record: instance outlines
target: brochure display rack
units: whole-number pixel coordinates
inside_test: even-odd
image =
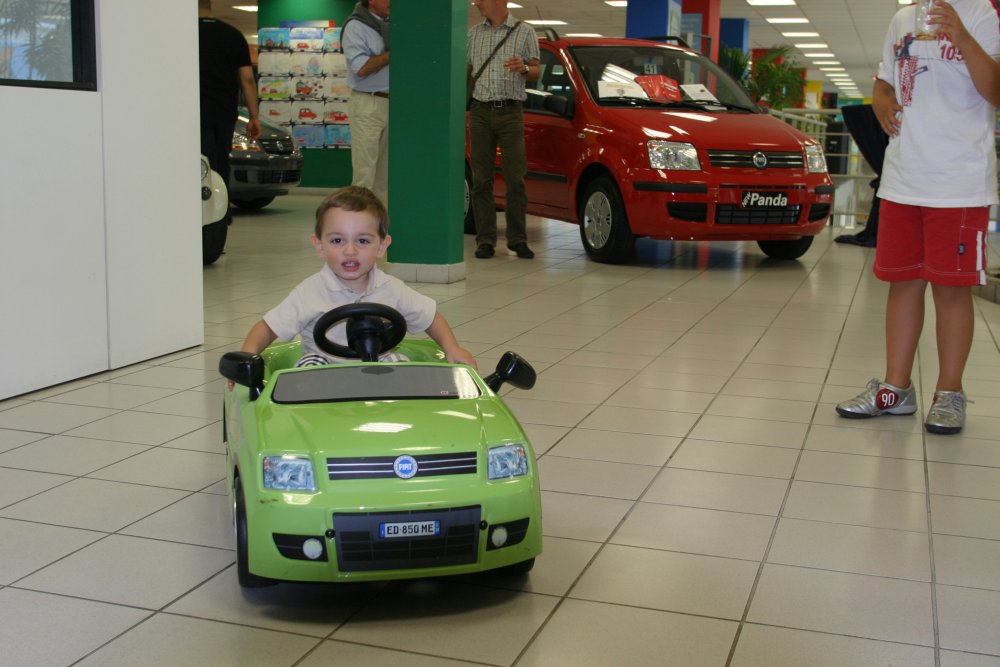
[[[346,62],[340,46],[341,29],[329,21],[290,24],[279,27],[260,28],[258,34],[258,90],[261,117],[274,124],[286,127],[302,148],[341,148],[351,146],[347,103],[350,93],[346,76]]]

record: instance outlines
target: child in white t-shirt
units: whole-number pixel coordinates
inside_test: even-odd
[[[424,332],[441,347],[448,362],[478,367],[471,353],[459,345],[449,324],[437,310],[433,299],[417,292],[398,279],[379,270],[375,262],[384,256],[391,242],[385,206],[374,193],[366,188],[351,186],[337,191],[322,202],[316,212],[316,226],[311,242],[325,263],[321,271],[304,280],[282,301],[253,326],[241,347],[242,351],[257,354],[276,339],[290,340],[301,334],[303,355],[298,365],[315,365],[341,361],[322,352],[313,341],[313,329],[316,322],[324,313],[339,306],[359,302],[375,302],[392,307],[404,315],[409,332]],[[345,326],[340,326],[327,333],[329,340],[346,345]],[[383,356],[383,361],[399,358]]]

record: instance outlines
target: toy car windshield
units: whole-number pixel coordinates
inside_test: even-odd
[[[368,365],[335,365],[312,368],[307,371],[282,373],[277,377],[271,399],[276,403],[311,403],[373,400],[464,399],[480,397],[480,388],[465,367],[372,364]]]

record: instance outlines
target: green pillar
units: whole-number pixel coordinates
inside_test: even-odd
[[[392,6],[389,190],[392,244],[389,250],[390,272],[405,280],[451,283],[464,278],[463,243],[466,43],[468,0],[395,1]]]

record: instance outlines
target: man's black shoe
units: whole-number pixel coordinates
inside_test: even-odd
[[[494,257],[494,247],[486,243],[480,243],[474,253],[476,258],[484,259]]]
[[[526,243],[523,242],[512,245],[507,245],[508,249],[515,252],[518,258],[525,259],[531,259],[535,256]]]

